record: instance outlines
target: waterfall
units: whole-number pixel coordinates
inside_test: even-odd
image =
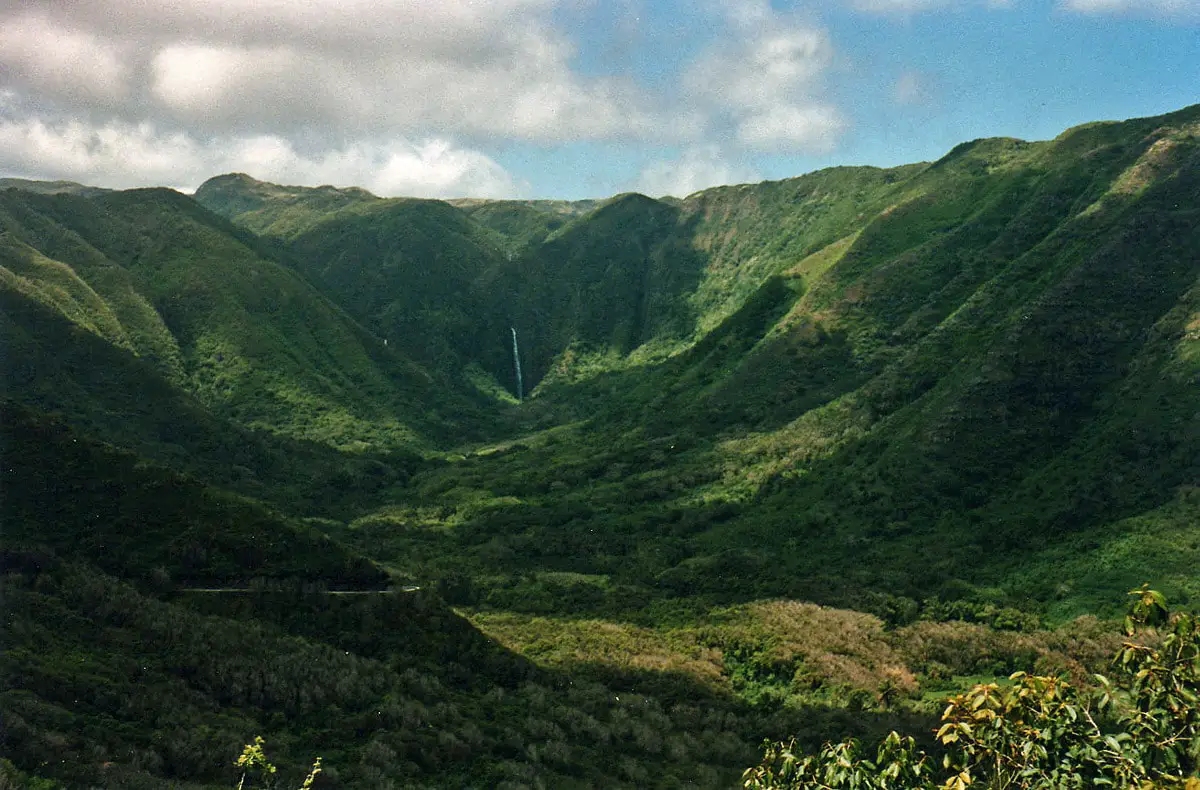
[[[512,349],[516,381],[516,392],[518,400],[523,400],[523,382],[522,371],[518,348],[517,333],[515,327],[510,327],[512,335]]]

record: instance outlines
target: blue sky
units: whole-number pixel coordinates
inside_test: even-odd
[[[283,183],[360,185],[386,195],[583,198],[630,190],[681,195],[709,185],[792,176],[835,164],[891,165],[933,159],[963,140],[1003,135],[1042,140],[1082,122],[1165,113],[1200,101],[1200,0],[817,0],[813,2],[746,0],[179,0],[153,5],[104,0],[84,4],[29,0],[0,9],[0,175],[70,179],[114,187],[160,184],[191,190],[210,175],[236,170]]]
[[[887,12],[867,12],[840,4],[773,3],[780,17],[797,19],[826,31],[835,54],[825,74],[825,95],[846,116],[847,126],[831,150],[746,151],[730,145],[727,158],[764,178],[782,178],[835,164],[894,165],[937,158],[961,141],[992,135],[1045,140],[1078,123],[1165,113],[1200,101],[1200,6],[1168,13],[1152,8],[1123,7],[1086,13],[1051,3],[1019,1],[1004,5],[934,3],[928,10],[901,6]],[[711,24],[711,14],[681,12],[683,4],[663,0],[598,6],[562,21],[577,31],[580,50],[576,63],[581,72],[598,74],[627,71],[641,82],[668,90],[679,69],[721,35]],[[557,191],[560,168],[590,174],[591,193],[607,194],[629,183],[652,160],[679,155],[686,147],[642,147],[608,150],[594,146],[575,146],[538,163],[524,151],[514,153],[513,166],[522,168],[544,193]],[[644,30],[633,36],[617,20],[639,16]],[[632,52],[615,61],[613,39],[623,41]],[[591,169],[586,163],[596,156],[610,163],[607,169]]]

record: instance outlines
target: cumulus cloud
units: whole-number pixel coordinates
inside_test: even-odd
[[[8,18],[0,17],[0,68],[13,83],[32,91],[46,91],[88,103],[108,103],[127,97],[129,74],[122,45],[102,39],[87,30],[74,29],[54,24],[44,16],[34,13],[24,13]]]
[[[154,183],[176,186],[184,183],[182,179],[202,167],[204,156],[196,142],[182,133],[159,134],[150,123],[130,124],[115,122],[96,127],[79,120],[51,123],[36,118],[0,121],[0,170],[27,177],[56,179],[61,178],[122,187],[139,186]]]
[[[822,31],[800,27],[789,29],[769,29],[769,25],[758,25],[724,48],[713,52],[698,64],[688,78],[693,89],[722,101],[741,106],[758,107],[769,105],[798,92],[804,93],[828,66],[832,55],[832,48],[827,37]]]
[[[159,4],[118,0],[25,0],[0,6],[0,164],[7,173],[81,179],[109,187],[158,183],[186,187],[211,174],[238,168],[272,181],[356,183],[388,193],[513,195],[525,189],[484,152],[514,142],[546,148],[586,140],[620,144],[694,147],[674,164],[673,185],[697,184],[724,171],[704,143],[718,140],[726,149],[815,152],[833,148],[847,120],[827,98],[822,83],[834,54],[825,30],[772,9],[768,0],[714,0],[720,17],[712,44],[682,59],[677,78],[639,83],[628,73],[584,73],[575,42],[563,26],[577,0],[177,0]],[[264,169],[237,164],[247,150],[271,164]]]
[[[256,107],[269,112],[285,103],[290,105],[303,98],[291,90],[296,81],[314,78],[295,53],[285,48],[241,48],[195,44],[170,44],[160,49],[151,62],[151,93],[162,105],[191,120],[212,119],[227,122]]]
[[[617,139],[676,128],[625,79],[581,76],[572,69],[573,44],[550,24],[551,0],[438,0],[186,0],[157,4],[109,0],[64,3],[34,0],[11,12],[0,11],[0,62],[24,76],[23,85],[44,91],[47,99],[69,104],[83,86],[110,99],[125,97],[122,118],[147,113],[206,132],[268,131],[287,134],[311,127],[334,133],[410,134],[435,129],[441,133],[483,136],[499,134],[537,141],[572,139]]]
[[[556,27],[552,12],[562,0],[182,0],[166,2],[28,0],[0,6],[0,165],[9,173],[76,178],[113,187],[157,183],[186,187],[211,174],[241,168],[262,178],[359,184],[385,193],[515,195],[524,188],[479,148],[490,142],[515,139],[545,145],[581,140],[677,140],[700,133],[704,118],[650,99],[624,76],[584,76],[573,69],[574,43]],[[265,157],[268,168],[240,166],[247,150]]]
[[[760,178],[753,169],[729,163],[716,145],[700,145],[687,148],[677,159],[654,162],[643,170],[634,186],[635,190],[654,197],[669,196],[684,197],[694,192],[713,186],[756,181]]]
[[[212,174],[235,171],[246,172],[265,180],[285,183],[359,185],[381,195],[405,195],[429,197],[513,197],[523,195],[528,188],[511,177],[499,164],[480,152],[456,146],[445,139],[429,139],[419,143],[398,140],[356,143],[311,154],[300,153],[291,141],[276,135],[198,139],[183,132],[163,132],[148,122],[134,124],[112,121],[94,127],[80,120],[52,123],[37,119],[0,121],[0,171],[33,178],[66,179],[117,187],[130,187],[157,184],[191,191]]]
[[[186,30],[192,36],[249,45],[289,43],[305,49],[386,51],[397,44],[411,44],[423,50],[474,54],[486,60],[488,49],[494,49],[505,25],[517,19],[525,19],[525,28],[538,23],[558,0],[438,0],[313,0],[175,0],[154,4],[113,0],[88,0],[84,2],[62,2],[58,0],[26,0],[25,6],[41,6],[112,36],[136,36],[155,39],[173,39]]]
[[[822,77],[833,61],[833,48],[825,31],[774,12],[766,2],[744,2],[730,6],[731,37],[701,58],[685,76],[688,93],[723,115],[738,141],[749,147],[765,150],[799,149],[806,152],[829,151],[848,122],[832,104],[822,98]]]
[[[833,150],[846,126],[846,122],[840,113],[830,105],[821,102],[804,105],[781,105],[750,113],[737,124],[737,135],[739,140],[750,146],[762,149],[771,149],[790,144],[798,146],[809,152],[827,152]]]
[[[453,197],[464,196],[494,198],[525,196],[527,186],[518,182],[495,161],[480,152],[460,147],[444,139],[431,139],[418,143],[395,141],[376,143],[359,142],[343,148],[325,151],[317,155],[302,155],[288,140],[275,136],[262,136],[223,142],[213,148],[213,163],[208,172],[246,172],[260,179],[281,183],[352,185],[361,186],[381,196]]]

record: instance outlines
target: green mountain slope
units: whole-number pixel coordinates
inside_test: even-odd
[[[505,249],[511,254],[517,254],[545,240],[570,221],[599,207],[603,201],[595,200],[561,201],[535,200],[508,200],[452,199],[447,202],[463,211],[475,221],[502,237]]]
[[[503,258],[493,237],[457,210],[441,202],[396,199],[348,208],[332,213],[292,239],[288,251],[298,270],[323,287],[346,309],[398,348],[436,370],[454,373],[477,357],[478,309],[472,294],[474,281]]]
[[[1194,544],[1179,526],[1195,516],[1189,492],[1200,477],[1200,424],[1196,407],[1196,293],[1199,270],[1200,109],[1163,117],[1081,127],[1044,144],[990,139],[962,145],[936,163],[893,171],[827,172],[781,185],[723,188],[688,199],[698,206],[719,198],[736,203],[706,219],[697,238],[728,239],[722,251],[709,247],[696,289],[673,304],[713,305],[693,314],[700,340],[661,362],[628,369],[623,359],[594,357],[589,377],[549,382],[526,411],[544,423],[584,416],[588,424],[524,442],[521,452],[490,453],[416,478],[407,508],[454,502],[453,536],[389,532],[390,517],[364,521],[376,548],[431,574],[447,572],[442,557],[472,557],[478,578],[526,578],[527,598],[489,586],[481,595],[501,606],[541,605],[539,574],[580,573],[598,582],[573,588],[592,607],[638,606],[660,597],[750,598],[780,595],[876,607],[888,594],[916,600],[937,595],[1009,602],[1066,615],[1111,600],[1134,575],[1154,579],[1185,600],[1196,592]],[[605,324],[596,332],[586,319],[608,312],[632,322],[639,305],[627,292],[620,301],[590,300],[558,340],[592,331],[595,343],[623,353],[631,344]],[[639,235],[626,232],[608,248],[615,271]],[[1115,555],[1130,563],[1119,573],[1097,578]],[[630,211],[649,226],[658,206]],[[562,301],[558,295],[539,303],[548,316]],[[541,247],[572,238],[573,225]],[[696,271],[686,256],[675,271]],[[797,229],[769,236],[768,226]],[[726,315],[705,333],[704,322]]]
[[[1032,587],[1009,560],[1054,555],[1053,541],[1109,530],[1140,514],[1168,508],[1195,477],[1196,427],[1190,394],[1195,280],[1196,115],[1195,107],[1167,117],[1081,127],[1043,144],[996,138],[963,144],[935,163],[891,169],[837,168],[782,182],[713,189],[670,204],[628,194],[576,215],[548,233],[529,218],[549,207],[377,199],[362,191],[277,187],[234,175],[212,180],[199,195],[211,205],[273,238],[289,262],[352,313],[438,374],[477,365],[499,381],[511,380],[511,328],[517,329],[528,389],[542,385],[521,412],[528,426],[549,427],[586,416],[590,421],[567,442],[535,441],[533,455],[501,453],[427,470],[406,489],[390,493],[393,508],[434,507],[451,490],[460,531],[425,534],[434,547],[419,550],[404,536],[387,559],[435,574],[460,561],[460,540],[479,555],[478,573],[511,574],[514,559],[526,567],[608,574],[652,596],[694,593],[733,597],[783,593],[836,600],[862,588],[919,599],[955,580],[1047,607],[1058,591]],[[628,552],[668,543],[645,564],[622,562]],[[302,345],[295,357],[320,370],[322,356]],[[660,527],[678,521],[693,524],[665,542]],[[524,524],[512,536],[497,536],[494,525],[507,520]],[[644,446],[676,448],[672,458]]]
[[[2,514],[5,546],[45,548],[60,555],[85,560],[124,578],[148,580],[157,575],[188,586],[244,586],[253,578],[298,580],[352,588],[374,588],[387,583],[387,575],[368,561],[351,553],[314,530],[289,521],[255,502],[217,490],[80,435],[61,422],[6,401],[0,414],[0,449],[4,458]]]
[[[1035,636],[1036,623],[1115,609],[1126,590],[1145,581],[1194,608],[1200,582],[1200,106],[1156,118],[1086,125],[1041,143],[998,138],[964,143],[936,162],[890,169],[836,168],[785,181],[711,189],[675,202],[624,194],[598,204],[381,199],[357,189],[275,187],[237,174],[208,181],[193,200],[161,189],[85,195],[0,191],[0,353],[4,353],[5,556],[14,595],[16,644],[3,655],[4,753],[37,773],[55,750],[72,755],[56,778],[95,785],[107,761],[147,787],[166,778],[230,785],[220,765],[260,731],[294,761],[324,751],[345,786],[729,786],[756,743],[810,723],[814,740],[933,710],[920,695],[1036,665],[1086,676],[1098,642],[1094,620]],[[218,584],[265,577],[378,587],[383,569],[417,581],[421,595],[308,596],[301,590],[232,597],[170,590],[170,579]],[[516,328],[528,397],[518,406],[497,390],[513,379],[512,330]],[[497,647],[439,600],[440,594],[537,667]],[[183,733],[170,714],[177,709],[202,726]],[[146,697],[121,679],[133,674],[158,691]],[[845,614],[779,597],[861,610]]]
[[[16,189],[46,194],[72,194],[84,196],[92,196],[112,191],[104,188],[90,186],[71,181],[42,181],[19,178],[0,178],[0,190]]]
[[[65,195],[43,196],[11,190],[0,194],[0,217],[5,226],[3,251],[8,286],[38,299],[106,339],[155,362],[163,373],[215,410],[245,425],[340,446],[385,448],[423,445],[430,434],[457,435],[474,416],[475,406],[446,389],[444,383],[360,327],[298,275],[273,261],[259,242],[179,194],[164,190],[138,190],[84,199]]]
[[[832,544],[854,536],[864,541],[845,558],[871,568],[889,559],[924,584],[954,576],[972,577],[992,558],[1005,558],[1172,500],[1179,485],[1196,480],[1200,446],[1189,371],[1178,362],[1190,355],[1184,329],[1194,311],[1199,239],[1195,232],[1200,159],[1194,111],[1170,119],[1077,130],[995,168],[985,200],[972,200],[966,220],[907,249],[897,243],[928,218],[943,213],[944,196],[869,226],[805,306],[845,332],[860,358],[880,373],[838,405],[864,433],[826,457],[782,475],[799,479],[772,485],[779,515],[773,529],[811,536],[802,513],[817,507],[837,515]],[[934,167],[973,167],[980,145]],[[1149,167],[1154,175],[1133,192],[1122,186]],[[1155,398],[1150,408],[1134,392]]]
[[[475,293],[475,281],[505,258],[500,236],[472,221],[466,214],[440,201],[404,199],[379,199],[360,190],[278,187],[235,174],[211,179],[196,192],[196,200],[278,245],[294,268],[395,349],[399,350],[438,372],[455,378],[481,355],[478,343],[484,337],[478,322],[481,304]],[[492,339],[502,347],[506,337]]]
[[[920,166],[885,171],[874,168],[839,168],[781,182],[707,190],[680,202],[655,201],[636,194],[616,198],[576,219],[487,278],[487,292],[503,298],[489,313],[502,314],[533,341],[527,356],[531,382],[575,381],[610,370],[655,362],[684,352],[749,302],[759,288],[809,255],[856,231],[864,215],[888,207]]]
[[[315,188],[282,186],[256,180],[244,174],[234,173],[209,179],[198,188],[194,196],[197,202],[221,216],[237,220],[238,224],[266,238],[291,238],[304,231],[327,214],[349,206],[376,203],[381,200],[366,190],[355,188],[340,189],[329,185]]]
[[[149,300],[141,293],[133,276],[74,233],[38,212],[28,204],[35,199],[21,192],[0,193],[0,225],[4,230],[0,238],[0,254],[3,258],[5,286],[25,294],[59,311],[70,320],[113,344],[149,360],[168,377],[178,381],[184,376],[178,344]]]
[[[476,363],[498,381],[512,382],[511,329],[518,329],[528,391],[549,374],[553,381],[573,381],[607,370],[659,360],[685,349],[734,313],[771,277],[780,274],[801,258],[855,232],[864,217],[890,206],[920,166],[883,171],[873,168],[840,168],[778,183],[710,190],[675,204],[629,194],[605,202],[453,201],[456,211],[437,201],[381,200],[361,191],[274,186],[236,174],[213,178],[197,191],[197,200],[241,226],[271,239],[295,266],[358,319],[427,364],[452,373]]]
[[[531,387],[547,376],[573,378],[581,365],[610,367],[653,340],[666,349],[691,334],[695,318],[685,299],[699,278],[704,261],[677,240],[678,209],[637,194],[617,197],[567,225],[538,246],[490,271],[480,286],[480,298],[489,301],[483,315],[492,321],[490,336],[501,336],[510,326],[517,329],[522,345],[523,364]],[[511,356],[497,353],[484,364],[493,371],[511,370]]]
[[[0,283],[0,369],[0,395],[16,403],[57,414],[71,426],[89,436],[223,488],[269,502],[292,513],[328,517],[352,517],[375,493],[405,477],[420,461],[412,452],[370,453],[342,453],[322,443],[298,441],[271,432],[251,430],[214,413],[168,378],[158,365],[108,341],[67,318],[61,311]]]

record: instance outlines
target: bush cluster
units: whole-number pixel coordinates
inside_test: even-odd
[[[1057,676],[1014,673],[1007,684],[983,683],[949,699],[935,737],[941,750],[941,760],[917,748],[916,740],[892,731],[871,756],[855,739],[832,744],[811,755],[799,754],[794,742],[768,744],[762,762],[744,772],[743,785],[748,790],[864,790],[903,787],[915,790],[964,790],[968,788],[1047,790],[1108,786],[1122,788],[1193,787],[1200,767],[1200,616],[1185,614],[1169,617],[1163,595],[1144,586],[1130,594],[1136,596],[1126,623],[1127,639],[1113,658],[1114,678],[1096,674],[1088,686],[1075,685]],[[1133,640],[1139,630],[1153,639]]]

